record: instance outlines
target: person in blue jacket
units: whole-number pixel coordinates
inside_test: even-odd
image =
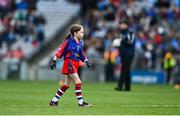
[[[121,20],[119,24],[120,32],[121,43],[119,49],[119,53],[121,60],[121,72],[120,77],[118,81],[118,85],[115,89],[115,90],[120,91],[130,91],[131,89],[131,79],[130,74],[131,66],[133,59],[135,51],[135,36],[132,30],[132,29],[129,28],[128,21],[124,19],[122,20]]]

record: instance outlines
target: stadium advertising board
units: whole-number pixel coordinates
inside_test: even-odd
[[[165,81],[165,76],[163,71],[158,72],[146,71],[134,71],[131,73],[132,77],[131,75],[132,81],[133,83],[137,83],[148,84],[163,84]]]

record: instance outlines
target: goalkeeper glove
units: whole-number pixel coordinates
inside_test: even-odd
[[[54,60],[51,60],[50,65],[50,67],[52,70],[56,68],[56,60],[52,59]]]
[[[86,64],[89,69],[91,67],[91,63],[89,61],[85,61]]]

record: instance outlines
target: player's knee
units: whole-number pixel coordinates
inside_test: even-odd
[[[81,80],[77,80],[76,79],[75,84],[80,84],[81,82]]]

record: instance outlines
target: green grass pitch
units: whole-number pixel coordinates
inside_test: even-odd
[[[5,115],[7,114],[12,115],[16,114],[17,115],[40,115],[38,114],[44,115],[48,114],[49,115],[122,115],[166,115],[176,115],[180,114],[180,90],[174,90],[173,86],[161,85],[132,85],[132,92],[120,92],[114,91],[114,86],[115,88],[116,83],[83,83],[83,94],[86,101],[95,105],[94,107],[86,108],[82,108],[78,107],[76,99],[74,92],[74,86],[72,83],[69,90],[62,97],[59,103],[59,107],[50,107],[48,104],[50,100],[54,95],[56,91],[59,87],[58,82],[47,81],[45,82],[39,81],[35,82],[27,81],[0,81],[0,115]]]

